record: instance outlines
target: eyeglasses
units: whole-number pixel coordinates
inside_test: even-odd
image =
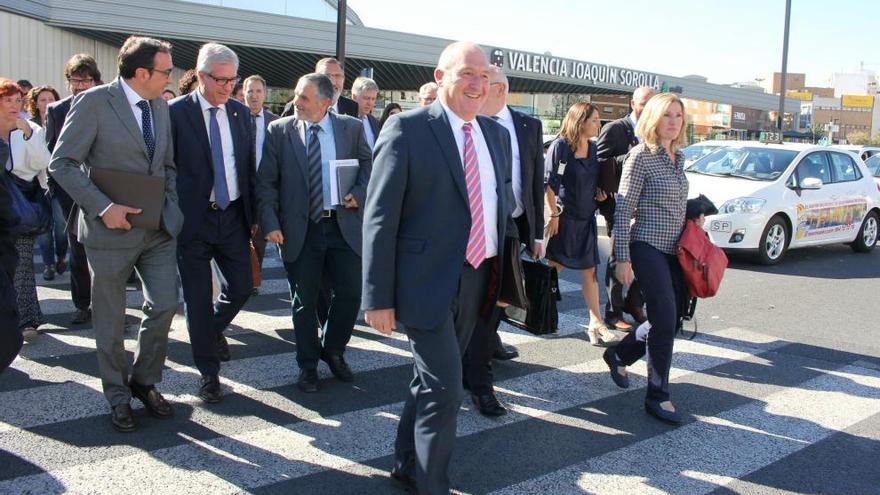
[[[72,77],[67,79],[68,83],[72,85],[77,85],[88,84],[93,83],[94,79],[90,77],[86,78],[76,78]]]
[[[173,68],[172,68],[165,70],[161,70],[153,68],[149,68],[148,71],[152,74],[153,72],[157,72],[162,74],[169,78],[170,78],[171,75],[173,71]]]
[[[240,77],[236,76],[231,78],[220,78],[216,77],[209,73],[205,72],[203,73],[211,78],[218,84],[222,86],[225,86],[230,84],[235,85],[240,81]]]

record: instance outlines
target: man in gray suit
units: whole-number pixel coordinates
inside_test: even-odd
[[[132,395],[141,400],[150,414],[159,418],[171,418],[174,410],[154,386],[161,381],[167,348],[167,335],[178,304],[176,281],[176,237],[184,221],[178,203],[168,107],[161,95],[173,69],[169,43],[151,38],[132,36],[125,41],[118,55],[118,78],[110,84],[93,88],[78,95],[74,101],[53,153],[50,170],[54,178],[79,206],[78,237],[85,247],[91,274],[93,316],[98,358],[104,393],[111,407],[111,421],[115,429],[124,432],[134,431],[136,426],[130,405]],[[164,177],[164,202],[159,230],[133,228],[127,219],[127,215],[138,215],[142,210],[115,203],[89,179],[89,170],[104,169]],[[123,341],[127,280],[133,268],[137,271],[143,283],[145,317],[140,326],[130,380]]]
[[[371,151],[365,140],[361,122],[354,118],[329,112],[334,93],[330,79],[323,74],[313,73],[300,77],[294,92],[294,115],[274,121],[268,126],[258,177],[257,191],[260,226],[267,240],[279,244],[290,287],[297,349],[297,361],[300,368],[298,388],[309,393],[318,391],[317,366],[319,359],[326,361],[333,375],[343,381],[352,381],[353,374],[342,356],[352,333],[361,300],[362,209],[371,172]],[[331,161],[356,158],[359,168],[354,186],[349,191],[339,191],[340,203],[335,205],[331,197],[331,181],[337,181],[330,171]],[[319,340],[316,306],[322,275],[329,272],[333,292],[328,317]]]
[[[364,217],[363,304],[367,323],[383,334],[390,334],[400,324],[408,336],[415,362],[413,378],[397,432],[392,479],[426,494],[449,494],[450,485],[448,470],[456,433],[456,417],[462,398],[462,356],[478,318],[496,303],[498,262],[513,202],[510,136],[504,128],[488,117],[478,116],[489,89],[489,64],[483,49],[471,43],[457,42],[444,49],[433,75],[439,85],[438,100],[429,106],[397,114],[387,121],[376,142],[374,171],[368,191]]]

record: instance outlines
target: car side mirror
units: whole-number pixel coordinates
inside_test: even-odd
[[[800,189],[809,190],[817,190],[822,188],[823,184],[821,179],[814,177],[807,177],[802,179],[800,183]]]

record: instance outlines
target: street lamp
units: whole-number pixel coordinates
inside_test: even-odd
[[[781,134],[783,130],[783,122],[785,101],[787,70],[787,63],[788,51],[790,18],[791,0],[786,0],[783,49],[779,104],[779,111],[777,117],[777,127]]]

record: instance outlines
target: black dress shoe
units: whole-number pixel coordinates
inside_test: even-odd
[[[71,324],[76,324],[76,325],[88,323],[91,319],[91,309],[76,309],[71,320]]]
[[[416,479],[410,475],[394,469],[389,473],[393,483],[399,488],[411,493],[417,493],[417,486]]]
[[[207,403],[219,403],[222,399],[222,390],[220,384],[219,377],[216,375],[202,375],[200,382],[201,384],[198,394],[203,401]]]
[[[137,427],[134,418],[133,412],[129,404],[121,404],[116,406],[111,407],[111,421],[113,428],[117,431],[126,433],[136,431]]]
[[[507,412],[507,409],[499,402],[494,394],[490,392],[489,394],[481,395],[472,395],[471,397],[474,404],[482,415],[492,417],[504,416]]]
[[[216,351],[218,358],[221,362],[227,362],[231,360],[231,355],[229,345],[227,340],[221,332],[218,336],[216,343]]]
[[[342,354],[322,354],[321,359],[327,363],[332,374],[341,381],[346,382],[351,382],[355,379],[353,373],[347,363],[346,363]]]
[[[617,386],[624,389],[628,388],[630,383],[628,375],[621,375],[618,371],[620,367],[623,367],[618,358],[615,347],[608,347],[603,354],[603,360],[605,361],[609,368],[612,379]]]
[[[56,270],[54,266],[55,265],[48,264],[50,265],[46,265],[42,275],[44,280],[47,281],[51,281],[55,279]]]
[[[660,402],[653,400],[646,399],[644,405],[647,413],[659,420],[674,425],[679,425],[685,422],[685,417],[676,411],[667,411],[660,406]]]
[[[499,340],[497,345],[493,351],[492,358],[498,360],[510,360],[519,357],[519,353],[515,348],[509,347],[505,347]]]
[[[170,404],[153,385],[147,386],[141,385],[133,381],[129,383],[132,395],[144,404],[146,410],[154,417],[161,419],[166,419],[174,416],[174,411]]]
[[[301,369],[299,377],[296,385],[304,392],[309,393],[316,393],[319,389],[319,383],[317,370],[313,369]]]
[[[606,317],[605,322],[606,327],[620,331],[624,332],[628,332],[633,331],[634,327],[622,318],[618,317]]]
[[[632,306],[624,306],[624,311],[632,316],[635,322],[638,324],[644,323],[647,319],[647,318],[642,307]]]
[[[67,262],[63,260],[57,262],[55,267],[56,271],[56,273],[60,275],[63,274],[67,270],[68,266]]]

